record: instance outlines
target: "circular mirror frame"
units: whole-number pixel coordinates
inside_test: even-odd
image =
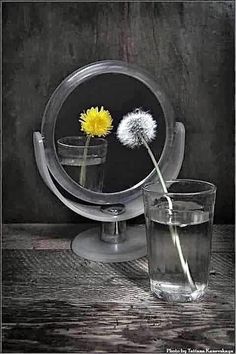
[[[150,89],[156,97],[162,109],[164,115],[166,127],[166,137],[164,147],[160,158],[158,164],[161,170],[168,162],[168,156],[171,150],[173,144],[174,136],[175,121],[173,109],[166,96],[155,81],[143,70],[135,66],[122,61],[108,60],[96,62],[83,67],[75,71],[63,80],[53,93],[48,102],[42,119],[41,132],[43,139],[47,164],[52,175],[64,190],[80,200],[94,204],[103,205],[120,203],[124,204],[141,196],[142,188],[146,183],[154,182],[156,174],[154,168],[148,176],[130,188],[122,191],[111,193],[99,193],[84,188],[74,181],[65,171],[61,165],[57,154],[54,136],[56,122],[58,114],[63,104],[74,89],[87,80],[95,76],[109,73],[122,74],[132,77],[140,81]]]

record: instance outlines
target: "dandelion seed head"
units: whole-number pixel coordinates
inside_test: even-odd
[[[155,138],[157,125],[151,114],[143,111],[139,108],[138,108],[124,116],[119,125],[117,131],[117,136],[120,141],[123,145],[128,146],[131,148],[134,148],[143,144],[142,140],[140,136],[141,136],[145,139],[147,143],[152,141]]]

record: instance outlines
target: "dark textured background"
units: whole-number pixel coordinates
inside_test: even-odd
[[[3,222],[78,222],[86,220],[71,212],[59,202],[46,187],[38,174],[34,160],[32,145],[32,132],[40,129],[42,116],[46,103],[56,86],[69,74],[81,66],[98,60],[109,59],[119,59],[134,63],[148,70],[164,89],[173,104],[176,114],[186,127],[186,153],[180,177],[204,179],[214,183],[218,186],[215,223],[234,223],[234,217],[234,92],[234,2],[225,2],[189,3],[184,3],[3,3]]]

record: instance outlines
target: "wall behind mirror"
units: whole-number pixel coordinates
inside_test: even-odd
[[[218,188],[215,218],[216,223],[234,223],[234,26],[234,2],[211,2],[180,2],[176,3],[158,2],[61,3],[49,2],[3,3],[3,184],[3,222],[89,222],[63,206],[44,184],[36,168],[32,145],[32,132],[40,130],[42,117],[46,103],[54,90],[66,76],[80,67],[95,61],[107,59],[123,60],[138,65],[148,71],[164,90],[172,103],[178,119],[184,123],[186,130],[186,146],[184,162],[179,177],[204,179],[216,184]],[[136,153],[134,168],[144,175],[152,166],[142,150]],[[127,183],[127,175],[120,171],[116,186],[120,188]],[[121,165],[128,165],[126,158],[128,150],[118,152],[116,144],[114,154],[122,155]],[[77,106],[69,117],[73,119],[83,107]],[[124,112],[117,106],[112,115],[117,116]],[[132,166],[129,166],[129,176],[133,177]]]

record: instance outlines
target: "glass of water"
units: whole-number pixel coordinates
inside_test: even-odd
[[[67,137],[64,137],[57,140],[57,150],[59,159],[64,169],[71,178],[76,182],[82,184],[83,187],[92,191],[101,192],[103,187],[104,175],[104,168],[106,159],[107,151],[107,141],[102,138],[91,138],[85,152],[86,141],[87,137],[85,136],[71,136]],[[84,169],[84,176],[83,183],[81,183],[81,172],[82,166]]]
[[[216,188],[213,184],[203,181],[184,179],[165,182],[169,193],[164,193],[160,183],[146,185],[143,189],[144,206],[145,212],[148,258],[149,274],[151,291],[159,298],[169,301],[174,301],[185,302],[195,300],[204,295],[208,282],[209,266],[210,262],[212,231]]]

